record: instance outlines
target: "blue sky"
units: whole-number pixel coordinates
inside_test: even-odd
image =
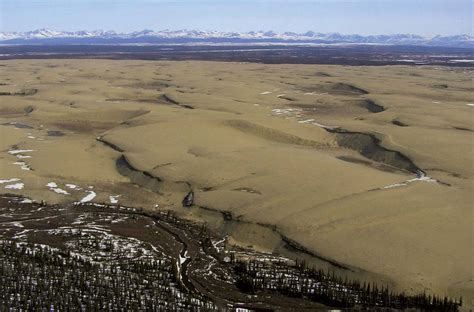
[[[428,36],[437,35],[472,34],[473,0],[285,0],[177,0],[173,1],[165,0],[0,0],[0,31],[24,31],[45,28],[57,30],[91,30],[100,29],[127,32],[146,29],[160,30],[165,29],[190,29],[232,31],[273,30],[278,32],[287,31],[303,32],[308,31],[371,34],[413,33]]]

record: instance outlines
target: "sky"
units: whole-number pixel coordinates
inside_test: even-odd
[[[75,31],[80,30],[113,30],[119,32],[131,32],[145,29],[160,30],[168,29],[172,30],[187,29],[229,31],[244,32],[262,30],[304,32],[310,30],[324,33],[337,32],[345,34],[359,34],[363,35],[405,33],[417,34],[425,36],[465,34],[473,35],[473,0],[280,0],[111,0],[0,0],[0,31],[26,31],[44,28],[55,30]]]

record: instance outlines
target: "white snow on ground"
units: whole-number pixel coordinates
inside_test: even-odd
[[[65,184],[67,188],[68,187],[70,189],[74,189],[72,190],[76,189],[80,189],[79,188],[77,185],[73,184]]]
[[[179,254],[179,264],[182,265],[189,257],[187,255],[187,249],[184,254],[184,257]]]
[[[277,97],[282,97],[286,95],[287,94],[281,94],[277,95]]]
[[[33,203],[34,201],[28,198],[24,198],[23,200],[18,203]]]
[[[408,184],[404,182],[400,183],[399,183],[388,185],[383,187],[383,189],[387,189],[394,188],[402,186],[406,186]]]
[[[275,108],[277,109],[272,109],[272,114],[278,115],[282,115],[285,114],[291,117],[286,117],[288,118],[293,117],[300,118],[303,111],[302,109],[296,108]],[[305,120],[298,120],[298,123],[304,124],[309,123],[316,126],[327,129],[334,129],[338,127],[324,125],[317,122],[313,119],[307,119]]]
[[[29,165],[25,162],[21,161],[16,161],[18,162],[11,163],[15,165],[21,166],[21,169],[24,170],[30,171],[31,169]]]
[[[10,178],[12,179],[0,180],[0,184],[9,183],[19,181],[21,180],[18,178]]]
[[[448,62],[459,63],[474,63],[474,60],[468,59],[457,59],[455,60],[451,60]]]
[[[70,194],[66,191],[60,188],[52,188],[49,190],[51,190],[59,194],[68,195]]]
[[[110,195],[109,198],[110,203],[115,204],[119,203],[118,202],[118,197],[122,196],[120,195]]]
[[[54,182],[50,182],[45,185],[52,191],[53,191],[58,194],[69,195],[71,195],[68,192],[58,187],[58,185]]]
[[[418,181],[425,182],[435,183],[439,182],[437,180],[423,174],[424,175],[421,175],[416,178],[410,179],[405,182],[409,183]]]
[[[7,185],[3,188],[8,189],[15,189],[20,190],[24,188],[24,183],[17,183],[13,184]]]
[[[337,128],[335,127],[327,126],[319,123],[317,122],[312,122],[313,125],[323,128],[332,129]]]
[[[96,193],[93,191],[88,191],[89,194],[80,200],[81,203],[85,203],[90,201],[96,197]]]
[[[115,219],[110,222],[114,224],[126,221],[128,218],[129,217],[122,217],[124,218]],[[147,227],[146,225],[145,227]]]
[[[36,139],[36,137],[29,135],[28,134],[27,138],[32,139]]]
[[[467,103],[469,104],[465,104],[468,106],[474,107],[474,103]]]
[[[54,182],[50,182],[46,184],[47,187],[52,188],[58,187],[58,185]]]
[[[21,223],[17,222],[7,222],[9,223],[4,223],[10,225],[17,227],[24,228],[24,227]]]
[[[14,155],[17,159],[21,160],[22,159],[31,158],[31,156],[29,155],[24,155],[21,153],[25,153],[34,151],[35,150],[25,149],[19,149],[17,150],[12,150],[8,151],[9,154]],[[22,166],[21,167],[21,169],[24,170],[30,171],[31,169],[30,165],[27,163],[23,161],[17,161],[11,164]]]
[[[73,225],[81,224],[85,223],[84,219],[87,217],[84,215],[79,215],[74,221],[72,224]]]
[[[300,117],[301,113],[302,113],[302,109],[298,108],[278,108],[276,109],[272,109],[272,114],[278,115],[282,115],[284,114],[293,117],[293,116]]]
[[[224,237],[224,238],[218,241],[213,241],[212,243],[214,248],[220,252],[222,249],[223,251],[223,247],[220,247],[221,244],[226,242],[227,238],[227,236]]]
[[[384,188],[382,189],[389,189],[404,186],[408,185],[409,183],[418,182],[438,183],[438,181],[437,180],[425,175],[424,173],[420,172],[416,178],[409,179],[403,182],[390,185],[382,187]]]
[[[22,231],[21,231],[16,234],[16,235],[11,238],[15,239],[25,239],[26,237],[26,233],[30,232],[32,230],[27,229]]]
[[[262,95],[270,94],[273,92],[269,91],[265,91],[260,93]]]
[[[12,150],[8,151],[8,153],[14,155],[22,153],[32,152],[35,150],[25,149],[23,150]]]

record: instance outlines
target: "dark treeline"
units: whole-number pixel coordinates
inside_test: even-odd
[[[344,280],[333,273],[308,267],[305,262],[298,262],[293,267],[287,263],[271,261],[244,261],[236,260],[234,270],[237,276],[237,286],[244,292],[255,294],[261,291],[275,291],[287,296],[308,299],[331,306],[343,308],[367,308],[410,309],[432,311],[457,311],[462,304],[462,297],[457,301],[446,297],[442,298],[425,294],[410,295],[403,293],[395,293],[391,291],[387,287],[374,285],[365,282]]]
[[[0,45],[0,60],[9,59],[59,59],[82,58],[157,60],[164,59],[177,61],[182,60],[224,61],[241,62],[253,62],[275,64],[334,64],[356,66],[367,65],[372,66],[395,65],[411,65],[399,59],[407,57],[416,60],[413,64],[420,63],[428,65],[446,65],[460,67],[470,67],[472,63],[454,62],[448,62],[452,59],[442,56],[447,54],[455,55],[459,58],[472,59],[472,48],[461,48],[422,46],[363,45],[331,46],[279,46],[276,50],[274,45],[262,45],[246,40],[248,44],[238,45],[215,44],[211,45],[181,45],[178,39],[169,39],[175,44],[166,44],[161,37],[161,42],[157,42],[153,45],[128,45],[93,42],[81,45],[64,42],[57,42],[53,45],[24,44]],[[219,39],[214,39],[213,43],[219,43]],[[191,40],[182,38],[185,41]],[[220,39],[225,41],[229,39]]]
[[[141,310],[164,311],[205,311],[232,310],[216,305],[207,295],[191,291],[180,283],[180,273],[174,257],[140,244],[128,246],[136,241],[117,236],[93,234],[76,229],[68,229],[66,233],[56,230],[52,232],[56,240],[65,240],[60,249],[44,245],[0,239],[0,311],[34,311],[59,310],[104,311],[134,311]],[[213,244],[213,239],[219,239],[204,225],[198,225],[178,218],[170,211],[151,215],[128,207],[114,207],[120,211],[126,211],[129,218],[136,219],[140,216],[152,217],[154,221],[165,223],[162,228],[180,240],[172,228],[179,229],[197,241],[203,253],[218,261],[211,270],[218,273],[202,279],[204,283],[227,282],[236,285],[245,294],[260,294],[262,299],[271,292],[278,295],[309,300],[329,306],[351,309],[374,309],[388,310],[395,309],[457,311],[462,304],[462,299],[456,300],[423,294],[413,295],[392,292],[387,287],[343,279],[332,272],[327,272],[309,267],[302,261],[295,264],[255,252],[249,253],[259,260],[248,260],[249,250],[235,248],[225,251]],[[80,210],[92,209],[87,205],[81,205]],[[246,300],[240,300],[238,304],[244,304]],[[202,267],[210,268],[205,262]]]
[[[22,311],[69,310],[72,306],[84,311],[102,311],[106,310],[133,311],[217,311],[214,304],[181,291],[175,280],[172,262],[168,258],[158,259],[145,258],[138,260],[128,260],[110,265],[106,263],[96,263],[68,251],[62,251],[45,246],[21,243],[10,241],[0,241],[0,307],[7,307],[11,311],[24,310]]]

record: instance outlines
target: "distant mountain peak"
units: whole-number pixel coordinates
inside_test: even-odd
[[[417,35],[409,34],[372,35],[365,36],[356,34],[324,33],[318,33],[310,30],[304,33],[287,32],[279,33],[270,30],[266,31],[234,32],[191,30],[162,30],[156,31],[149,29],[127,33],[118,33],[114,31],[95,30],[91,31],[84,30],[76,31],[57,31],[44,28],[25,32],[0,32],[0,44],[149,44],[170,43],[183,44],[196,42],[205,43],[250,43],[307,44],[368,44],[401,45],[445,46],[474,48],[474,36],[463,34],[451,36],[442,36],[438,35],[430,38]]]

